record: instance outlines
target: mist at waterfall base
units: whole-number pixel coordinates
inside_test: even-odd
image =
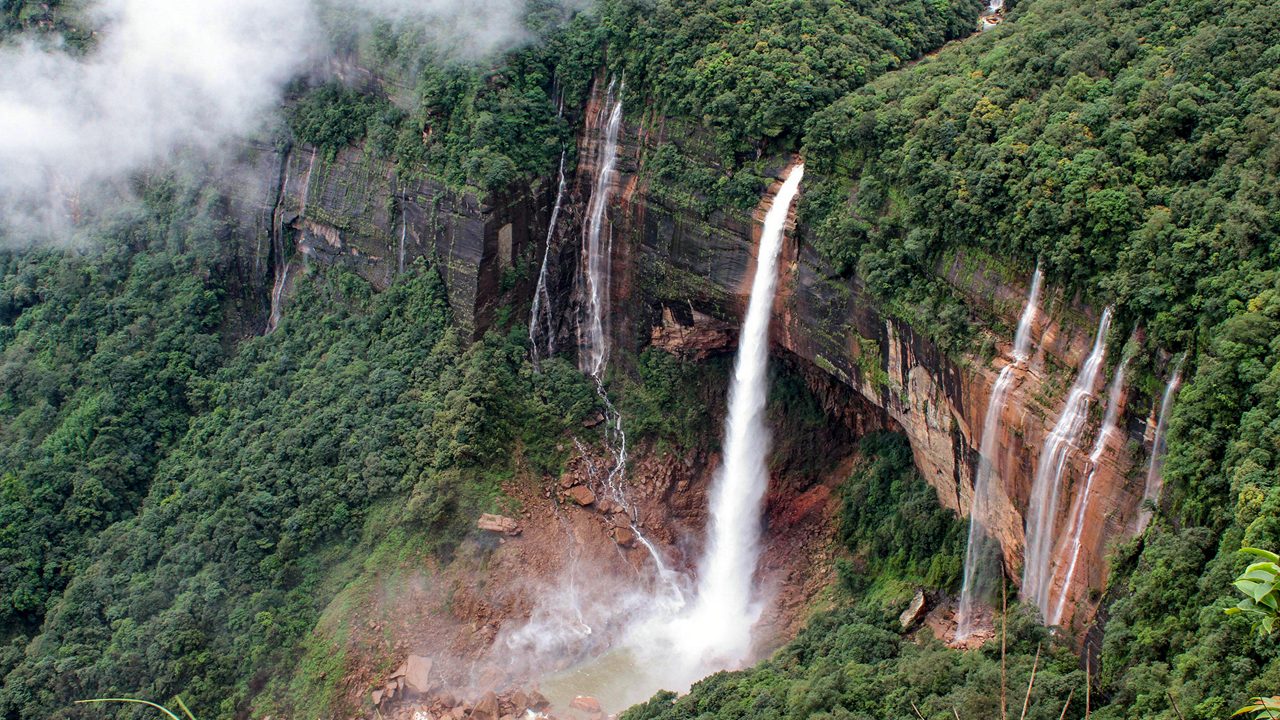
[[[607,711],[615,712],[651,697],[657,690],[687,691],[693,683],[717,671],[743,667],[754,659],[753,629],[767,603],[756,582],[764,497],[769,481],[766,460],[770,442],[765,420],[768,385],[768,336],[786,220],[803,176],[803,165],[796,164],[789,172],[764,219],[755,274],[730,386],[722,466],[716,471],[709,494],[710,519],[696,578],[663,576],[668,572],[654,548],[657,567],[646,577],[602,590],[599,577],[571,560],[571,570],[545,597],[528,622],[501,638],[502,649],[525,662],[590,655],[592,659],[539,680],[542,691],[561,709],[577,695],[589,695],[601,701]]]

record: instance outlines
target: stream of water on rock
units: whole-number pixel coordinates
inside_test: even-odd
[[[608,329],[610,309],[611,258],[612,242],[604,242],[604,229],[607,222],[607,210],[616,184],[619,135],[623,120],[622,87],[618,87],[615,98],[615,83],[611,82],[600,110],[604,124],[604,138],[599,152],[595,186],[588,203],[584,227],[583,267],[585,274],[586,304],[587,315],[584,327],[580,327],[580,368],[598,380],[602,379],[609,355]]]
[[[1033,277],[1028,297],[1016,329],[1010,362],[1003,367],[994,384],[985,415],[979,451],[979,459],[970,511],[969,531],[963,573],[963,586],[958,608],[956,641],[964,641],[972,634],[978,604],[991,590],[991,572],[999,560],[997,556],[998,546],[990,532],[990,515],[999,496],[1003,491],[998,472],[999,433],[1001,420],[1005,415],[1005,400],[1017,372],[1030,358],[1032,325],[1037,314],[1043,276],[1038,266]]]
[[[549,260],[566,187],[565,168],[565,152],[561,151],[558,173],[558,189],[549,221],[544,252],[532,303],[529,322],[529,334],[531,346],[531,357],[536,368],[542,357],[548,357],[554,354],[554,326],[550,296],[547,287]]]
[[[1107,403],[1102,424],[1089,457],[1089,471],[1082,489],[1075,499],[1067,527],[1068,533],[1065,545],[1069,558],[1060,592],[1052,613],[1048,618],[1051,625],[1059,625],[1064,614],[1066,600],[1078,566],[1085,524],[1093,491],[1093,485],[1102,457],[1112,438],[1120,435],[1117,424],[1123,401],[1123,385],[1129,359],[1127,356],[1120,364],[1108,390]]]
[[[1068,393],[1067,400],[1053,429],[1046,437],[1040,453],[1026,518],[1026,539],[1024,557],[1022,596],[1035,602],[1044,617],[1049,617],[1052,573],[1052,552],[1056,535],[1056,523],[1063,479],[1068,459],[1077,446],[1088,417],[1089,405],[1105,360],[1107,335],[1112,317],[1112,310],[1109,306],[1102,315],[1092,348]]]
[[[1151,453],[1144,490],[1144,494],[1137,518],[1136,534],[1141,534],[1149,524],[1153,516],[1152,507],[1159,499],[1163,484],[1162,469],[1166,449],[1165,440],[1168,427],[1168,421],[1175,397],[1182,381],[1182,365],[1185,359],[1185,353],[1176,363],[1162,397],[1157,423],[1153,438]]]

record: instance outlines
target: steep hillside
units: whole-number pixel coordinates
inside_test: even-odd
[[[978,34],[979,0],[911,0],[888,4],[818,0],[603,0],[589,9],[538,0],[524,6],[519,47],[462,62],[420,21],[349,14],[332,2],[321,15],[331,54],[286,89],[280,120],[231,151],[224,167],[188,158],[120,180],[122,205],[86,217],[73,248],[4,250],[0,263],[0,711],[7,718],[114,716],[115,708],[73,704],[93,696],[182,697],[199,717],[375,717],[494,720],[538,703],[527,689],[621,645],[630,621],[661,599],[689,591],[704,546],[733,349],[752,287],[762,223],[784,174],[805,161],[798,211],[786,227],[770,339],[768,493],[764,500],[756,665],[714,675],[681,697],[662,692],[625,718],[995,718],[1021,710],[1030,718],[1224,718],[1251,696],[1280,693],[1280,649],[1222,610],[1236,604],[1241,544],[1280,548],[1280,343],[1280,2],[1021,0]],[[7,43],[19,32],[90,54],[95,37],[74,3],[6,2],[0,14]],[[975,635],[956,633],[968,517],[998,544]],[[611,362],[583,373],[574,367],[589,305],[602,306]],[[529,305],[544,304],[547,356],[529,353]],[[433,668],[430,686],[404,690],[409,658]],[[1025,315],[1032,348],[1021,357],[1011,342]],[[606,263],[602,294],[587,276],[592,259]],[[1045,477],[1062,502],[1038,509]],[[593,228],[605,257],[587,257]]]

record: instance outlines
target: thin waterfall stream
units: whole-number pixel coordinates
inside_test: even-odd
[[[544,253],[533,298],[529,322],[529,334],[531,346],[531,357],[536,367],[541,357],[548,357],[554,354],[554,323],[552,315],[551,301],[547,287],[549,260],[566,187],[565,166],[566,153],[562,150],[559,161],[558,176],[558,187],[547,230]],[[544,329],[543,342],[539,342],[540,331]],[[541,349],[545,344],[545,355]]]
[[[1152,442],[1151,455],[1146,476],[1143,498],[1137,519],[1136,534],[1141,534],[1149,524],[1154,514],[1151,508],[1159,499],[1163,485],[1162,469],[1166,450],[1166,435],[1168,427],[1168,421],[1174,400],[1182,381],[1182,367],[1186,357],[1185,353],[1177,361],[1162,396],[1157,423]]]
[[[588,203],[584,224],[583,263],[586,294],[587,319],[580,329],[580,368],[598,381],[602,379],[609,355],[608,320],[610,312],[611,254],[611,242],[607,248],[603,242],[604,227],[607,223],[606,212],[616,184],[619,135],[623,117],[622,90],[625,86],[619,87],[615,98],[615,83],[611,81],[601,108],[601,118],[604,124],[604,141],[599,151],[595,185]]]
[[[1065,468],[1073,450],[1078,449],[1078,442],[1087,420],[1089,406],[1106,356],[1106,338],[1112,318],[1112,310],[1109,306],[1102,315],[1092,348],[1069,391],[1066,402],[1053,429],[1046,437],[1039,457],[1026,518],[1026,541],[1024,554],[1022,596],[1035,602],[1044,617],[1049,616],[1052,573],[1051,553],[1055,543],[1057,517]]]
[[[993,556],[998,547],[990,532],[990,517],[1000,484],[996,454],[999,446],[998,437],[1006,399],[1016,373],[1030,358],[1032,325],[1036,317],[1043,278],[1042,272],[1038,266],[1034,273],[1028,297],[1016,329],[1011,359],[1002,369],[994,384],[985,415],[980,443],[978,467],[975,477],[963,574],[963,583],[957,616],[956,641],[964,641],[972,634],[979,602],[990,590],[990,570],[997,560]]]
[[[1059,594],[1052,613],[1048,619],[1050,625],[1058,625],[1065,611],[1065,602],[1078,565],[1081,549],[1083,534],[1099,464],[1112,438],[1119,436],[1118,420],[1123,401],[1124,379],[1130,358],[1126,357],[1119,366],[1109,388],[1103,422],[1089,456],[1089,471],[1084,484],[1073,505],[1067,527],[1068,533],[1065,545],[1070,556]]]

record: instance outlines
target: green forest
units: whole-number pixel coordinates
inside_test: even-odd
[[[1280,636],[1229,610],[1254,586],[1233,584],[1254,560],[1241,547],[1280,550],[1280,0],[1016,1],[993,29],[977,32],[980,0],[602,0],[589,4],[531,0],[523,5],[524,40],[488,58],[450,58],[413,17],[358,20],[330,1],[322,18],[330,50],[350,54],[372,79],[308,76],[289,81],[266,141],[315,147],[329,156],[355,146],[400,181],[429,181],[484,204],[530,186],[547,187],[564,152],[571,173],[590,164],[579,152],[593,88],[614,79],[623,88],[626,124],[646,142],[625,162],[651,197],[707,222],[748,215],[788,157],[807,163],[795,236],[818,252],[834,293],[864,287],[883,316],[910,326],[960,367],[986,363],[1013,331],[993,302],[943,272],[957,258],[977,259],[1020,283],[1037,268],[1075,305],[1116,310],[1107,344],[1132,355],[1132,388],[1155,404],[1178,357],[1185,379],[1169,423],[1164,495],[1146,532],[1108,546],[1109,583],[1096,591],[1100,620],[1081,638],[1045,627],[1011,582],[998,642],[961,652],[897,620],[917,588],[939,598],[959,592],[967,526],[922,478],[905,435],[876,429],[856,441],[857,460],[838,484],[833,581],[795,638],[752,667],[708,676],[683,695],[665,691],[621,714],[624,720],[1086,718],[1102,720],[1223,720],[1256,697],[1280,696]],[[527,321],[534,270],[510,269],[496,297],[498,321],[474,338],[455,326],[443,260],[421,256],[383,287],[345,266],[304,261],[275,332],[262,333],[271,285],[246,299],[246,239],[228,216],[229,191],[206,165],[186,159],[129,176],[130,203],[82,228],[76,245],[39,245],[0,229],[0,712],[5,719],[155,717],[149,708],[75,705],[90,698],[127,697],[187,705],[198,718],[329,718],[378,710],[348,707],[344,676],[356,660],[316,630],[330,602],[381,564],[445,569],[473,535],[477,515],[512,511],[511,484],[563,474],[578,438],[602,447],[613,441],[604,413],[611,394],[633,446],[717,453],[731,360],[725,351],[698,360],[640,346],[621,347],[600,387],[577,368],[572,347],[533,363]],[[79,59],[100,42],[84,2],[2,0],[0,50],[41,42]],[[770,417],[793,436],[775,437],[775,466],[841,422],[813,374],[790,359],[772,369]],[[580,242],[581,206],[569,210],[561,242]]]

